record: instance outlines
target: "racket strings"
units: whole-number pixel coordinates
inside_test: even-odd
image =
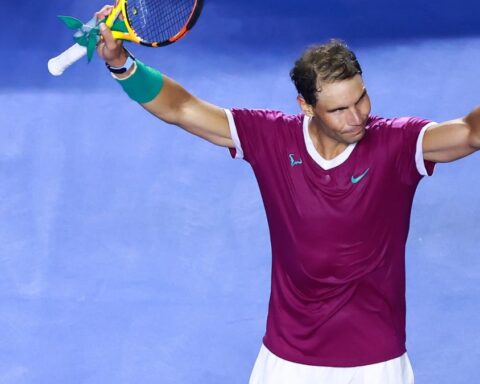
[[[197,3],[195,0],[169,0],[165,1],[151,0],[129,0],[127,3],[127,12],[130,24],[140,39],[148,43],[162,43],[169,40],[180,32],[188,22]]]

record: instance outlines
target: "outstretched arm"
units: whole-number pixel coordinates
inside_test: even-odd
[[[226,115],[223,109],[202,100],[192,95],[177,83],[164,75],[164,83],[161,91],[152,101],[141,105],[147,110],[165,122],[176,125],[195,135],[200,137],[214,144],[226,147],[234,147]]]
[[[234,147],[226,115],[223,109],[202,100],[191,94],[176,82],[163,74],[163,84],[159,93],[151,101],[140,104],[147,110],[165,122],[176,125],[191,133],[217,145],[228,147]],[[111,31],[102,23],[100,28],[103,39],[98,45],[97,50],[100,57],[111,66],[120,67],[124,65],[127,59],[127,54],[121,42],[113,38]],[[111,7],[107,6],[97,13],[97,18],[101,19],[110,13]],[[131,75],[135,68],[135,63],[127,72],[115,75],[121,80]]]
[[[451,162],[471,154],[480,149],[480,107],[477,107],[464,117],[444,122],[427,128],[423,141],[423,147],[424,159],[436,162]]]

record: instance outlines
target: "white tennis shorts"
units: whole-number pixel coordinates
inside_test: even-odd
[[[249,384],[414,384],[414,376],[410,361],[406,353],[398,358],[379,363],[363,366],[342,368],[304,365],[287,361],[275,355],[262,345],[250,378]]]

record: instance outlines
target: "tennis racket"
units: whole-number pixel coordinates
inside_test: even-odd
[[[119,15],[126,27],[126,32],[112,31],[113,38],[129,41],[149,47],[159,47],[171,44],[179,40],[194,26],[200,15],[203,5],[203,0],[118,0],[105,22],[110,29]],[[55,76],[59,76],[71,65],[86,55],[88,49],[80,44],[75,44],[59,55],[49,60],[48,65],[49,72]]]

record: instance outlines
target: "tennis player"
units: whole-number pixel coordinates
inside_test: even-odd
[[[354,53],[342,42],[334,40],[308,49],[296,62],[290,74],[298,92],[297,100],[302,112],[295,116],[269,110],[224,109],[193,96],[176,82],[133,57],[102,23],[101,30],[103,38],[97,51],[128,95],[161,120],[178,126],[214,144],[228,148],[233,157],[246,160],[252,166],[261,191],[270,230],[272,253],[272,281],[266,333],[250,379],[251,384],[413,384],[414,376],[405,346],[405,248],[414,193],[423,176],[431,175],[436,163],[451,162],[471,154],[480,148],[480,107],[463,117],[438,124],[418,117],[386,118],[372,115],[370,99],[362,78],[362,71]]]

